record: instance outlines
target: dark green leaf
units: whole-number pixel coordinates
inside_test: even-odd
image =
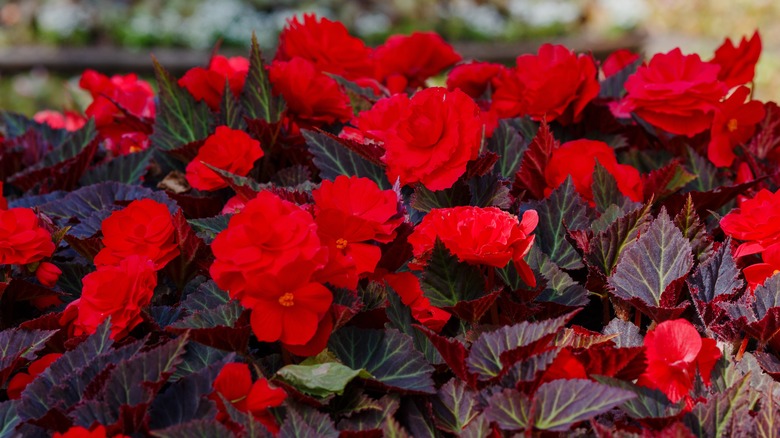
[[[370,410],[364,410],[353,414],[338,422],[338,429],[344,431],[366,431],[381,430],[385,419],[394,415],[400,406],[399,398],[397,394],[388,394],[377,400],[373,400]]]
[[[484,295],[484,279],[478,267],[464,263],[460,263],[457,258],[449,252],[441,241],[437,239],[422,277],[421,286],[425,295],[434,306],[441,307],[455,306],[459,301],[470,301],[479,298]]]
[[[411,438],[412,436],[392,417],[388,417],[385,422],[382,430],[384,438]]]
[[[512,201],[510,197],[510,190],[500,178],[493,174],[487,174],[480,177],[476,177],[469,180],[468,184],[471,197],[469,205],[480,207],[495,207],[507,210],[511,207]]]
[[[534,299],[538,301],[554,302],[563,305],[572,307],[583,306],[589,304],[588,292],[583,286],[576,282],[566,273],[551,261],[548,256],[540,251],[534,246],[526,258],[529,265],[535,272],[539,272],[547,282],[545,289]]]
[[[99,397],[117,410],[123,405],[132,406],[142,403],[150,402],[156,392],[162,384],[175,370],[177,365],[181,362],[188,340],[186,336],[181,336],[149,351],[138,354],[126,361],[119,363],[109,377]]]
[[[682,210],[675,216],[674,221],[675,225],[691,243],[694,254],[697,260],[701,262],[711,252],[713,240],[707,230],[705,225],[701,220],[693,204],[692,198],[689,195]]]
[[[479,404],[475,393],[466,387],[465,383],[457,378],[453,378],[439,389],[438,393],[438,397],[433,398],[433,408],[434,418],[437,425],[442,430],[456,434],[460,434],[463,430],[479,413]]]
[[[461,438],[483,438],[489,436],[491,432],[490,422],[485,414],[480,414],[463,429],[459,436]]]
[[[733,423],[743,421],[747,415],[750,407],[748,403],[749,376],[745,376],[725,392],[714,395],[705,402],[696,404],[691,411],[684,419],[685,424],[691,429],[696,436],[703,437],[715,437],[730,436],[730,431]]]
[[[33,130],[41,135],[45,143],[54,148],[61,145],[70,132],[64,129],[56,129],[52,128],[46,123],[37,122],[33,119],[21,114],[7,111],[0,111],[0,125],[5,133],[5,137],[11,139],[22,136],[29,131]]]
[[[561,330],[575,314],[571,313],[560,317],[537,322],[526,321],[512,326],[505,326],[491,332],[482,333],[472,345],[471,351],[466,361],[469,371],[479,376],[480,380],[489,380],[500,376],[511,363],[506,364],[502,359],[503,355],[523,347],[530,347],[537,343],[548,341]]]
[[[325,414],[319,412],[311,408],[302,408],[290,407],[287,411],[287,418],[282,426],[279,434],[283,437],[289,437],[304,438],[311,437],[338,438],[339,434],[330,418]]]
[[[11,438],[17,436],[16,426],[20,424],[21,420],[17,412],[18,406],[18,400],[9,400],[0,403],[0,438]]]
[[[664,393],[659,390],[645,387],[621,380],[603,376],[593,376],[600,383],[634,393],[636,397],[621,403],[620,408],[624,411],[631,417],[637,419],[666,418],[674,416],[681,412],[684,406],[684,402],[673,404]]]
[[[51,331],[37,330],[30,331],[15,329],[8,329],[0,332],[0,371],[4,370],[21,358],[29,360],[35,360],[37,352],[44,348],[45,344],[56,332],[56,330]]]
[[[640,233],[644,233],[650,223],[651,217],[649,213],[651,205],[647,204],[643,208],[639,208],[619,218],[604,231],[597,234],[590,240],[588,251],[585,255],[585,259],[589,266],[597,268],[604,276],[610,276],[618,262],[620,256],[626,247],[635,240]]]
[[[190,292],[182,302],[181,307],[191,312],[209,310],[229,302],[230,298],[227,293],[219,288],[213,280],[208,280],[198,284],[194,291]]]
[[[744,281],[740,278],[740,271],[732,254],[730,237],[706,261],[698,266],[687,280],[688,285],[692,296],[705,303],[711,302],[717,297],[721,295],[730,295],[735,293],[741,289],[744,285]]]
[[[415,209],[422,212],[429,212],[433,209],[442,208],[446,208],[469,205],[471,200],[471,193],[469,187],[461,181],[456,181],[453,186],[447,189],[435,191],[431,191],[420,184],[415,187],[414,192],[411,197],[411,206]]]
[[[233,327],[245,309],[236,301],[231,301],[212,308],[195,311],[181,320],[174,323],[170,327],[177,329],[198,329],[213,328],[221,326],[224,327]]]
[[[597,210],[604,213],[611,205],[616,205],[621,206],[630,200],[622,194],[613,175],[597,161],[593,173],[593,180],[592,187],[593,197]]]
[[[399,420],[408,430],[411,436],[415,438],[441,438],[442,436],[433,421],[433,414],[428,401],[421,397],[406,397],[402,400],[401,407],[396,416]]]
[[[763,396],[760,401],[761,406],[755,418],[755,436],[763,438],[776,438],[780,437],[780,405],[775,397],[775,390],[778,383],[772,382],[769,388],[763,392]]]
[[[485,409],[484,414],[486,419],[497,424],[503,430],[524,430],[530,428],[533,422],[533,418],[531,418],[533,408],[531,400],[525,395],[514,389],[504,389],[503,391],[492,395],[488,401],[488,407]]]
[[[217,234],[226,229],[232,214],[226,214],[208,218],[196,219],[191,219],[187,221],[199,237],[207,244],[209,244],[213,241]]]
[[[396,329],[403,333],[412,337],[415,347],[418,351],[422,352],[428,362],[435,365],[441,364],[444,360],[427,337],[420,331],[411,326],[417,322],[413,320],[410,308],[403,304],[400,297],[397,293],[387,293],[388,304],[385,310],[391,327]]]
[[[581,379],[559,379],[541,385],[534,395],[535,415],[535,427],[542,430],[562,432],[568,430],[577,423],[592,418],[636,397],[632,392],[587,380]]]
[[[110,336],[110,317],[97,328],[96,332],[72,350],[66,352],[58,360],[53,363],[31,383],[27,386],[22,394],[22,405],[19,410],[24,419],[37,419],[43,417],[53,405],[49,399],[52,388],[65,381],[72,379],[79,370],[94,360],[98,356],[108,351],[114,343]]]
[[[650,306],[661,307],[661,296],[667,288],[675,281],[685,276],[693,266],[693,260],[690,244],[673,224],[664,209],[655,219],[646,232],[636,241],[626,248],[625,252],[621,257],[614,274],[609,279],[609,283],[614,289],[615,296],[628,301],[637,298]]]
[[[151,433],[152,436],[160,438],[200,438],[227,437],[232,435],[230,430],[215,419],[205,420],[198,420],[196,419],[183,424],[179,424],[160,430],[153,430]]]
[[[244,112],[239,101],[233,94],[228,81],[226,81],[220,108],[219,117],[219,124],[223,126],[227,126],[235,130],[240,130],[247,131],[247,124],[244,117]]]
[[[562,269],[576,269],[582,267],[581,257],[566,239],[566,230],[581,230],[589,227],[591,220],[588,207],[576,191],[570,176],[544,200],[530,203],[528,207],[537,211],[539,218],[539,223],[535,232],[535,245],[543,252],[549,256],[552,261]]]
[[[496,153],[499,157],[498,165],[496,169],[501,177],[507,179],[512,179],[518,170],[524,153],[528,146],[527,142],[507,120],[501,120],[498,126],[494,131],[492,136],[487,143],[488,150]]]
[[[626,66],[619,71],[609,77],[606,78],[600,82],[599,98],[620,99],[625,93],[625,83],[629,76],[635,73],[638,68],[642,63],[642,59],[639,59]]]
[[[152,155],[151,150],[147,150],[116,157],[89,170],[79,179],[79,184],[83,186],[94,184],[107,181],[115,181],[127,184],[137,184],[141,182],[142,178],[146,173],[151,161]]]
[[[382,189],[390,189],[391,185],[388,181],[384,171],[381,167],[370,162],[345,146],[335,137],[326,133],[306,130],[302,130],[309,151],[313,156],[313,163],[320,171],[320,178],[332,180],[340,175],[364,177],[371,179]]]
[[[153,131],[150,140],[153,147],[160,151],[169,151],[199,140],[205,139],[210,133],[210,112],[205,102],[196,102],[194,98],[189,92],[178,85],[177,79],[168,72],[157,60],[153,59],[158,88],[159,103],[157,107]],[[165,156],[165,154],[160,153],[157,158]]]
[[[54,387],[50,388],[48,396],[51,405],[63,410],[67,410],[79,403],[94,380],[109,367],[129,359],[139,352],[143,346],[143,341],[137,341],[118,348],[113,348],[94,358],[86,365],[76,370],[70,378],[57,383]]]
[[[103,182],[78,189],[59,199],[54,200],[40,206],[40,210],[62,225],[69,224],[72,218],[82,223],[70,229],[69,234],[81,238],[91,237],[99,228],[102,218],[106,217],[112,211],[121,208],[117,202],[149,198],[167,205],[172,214],[178,210],[178,205],[162,192],[135,185],[129,185],[116,182]]]
[[[182,359],[175,372],[171,377],[170,380],[174,381],[185,377],[191,374],[197,373],[215,363],[229,359],[232,354],[224,351],[201,344],[197,342],[189,342],[186,347],[186,351],[182,357]]]
[[[281,97],[274,96],[267,72],[256,36],[253,33],[250,57],[250,65],[242,94],[242,104],[245,114],[251,119],[262,119],[269,123],[273,123],[280,120],[284,107],[284,103]]]
[[[73,158],[80,154],[97,136],[97,132],[94,119],[90,119],[84,126],[75,131],[68,133],[61,145],[57,146],[40,161],[30,168],[32,169],[50,167],[69,159]]]
[[[685,187],[685,191],[694,191],[704,192],[712,190],[721,185],[717,178],[717,168],[707,159],[695,152],[692,148],[687,147],[687,164],[692,174],[698,176]]]
[[[173,383],[157,396],[150,407],[150,427],[156,429],[164,428],[198,419],[215,418],[217,409],[215,403],[205,397],[213,392],[213,382],[223,367],[234,359],[235,354],[230,354],[223,359],[212,364]]]
[[[393,329],[381,330],[370,330],[353,327],[344,327],[332,334],[328,345],[330,350],[347,366],[356,370],[365,369],[378,381],[387,386],[409,392],[431,394],[435,392],[432,377],[433,368],[427,363],[421,353],[415,350],[411,338]]]

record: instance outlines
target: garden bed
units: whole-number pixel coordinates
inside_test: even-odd
[[[273,59],[264,59],[255,40],[247,58],[214,55],[208,63],[173,75],[163,55],[154,62],[155,88],[132,72],[112,77],[88,68],[78,83],[93,99],[85,113],[46,111],[29,117],[3,111],[0,152],[0,366],[2,436],[399,436],[623,435],[628,436],[754,436],[776,429],[780,294],[778,155],[780,113],[776,104],[752,100],[751,84],[761,48],[758,34],[734,44],[729,40],[708,60],[676,50],[643,59],[631,51],[614,51],[601,62],[562,45],[544,44],[507,65],[468,61],[435,33],[396,36],[371,49],[336,22],[307,16],[289,21]],[[425,86],[429,78],[445,74],[445,87]]]

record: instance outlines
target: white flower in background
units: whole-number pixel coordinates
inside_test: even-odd
[[[490,4],[478,4],[472,1],[459,1],[453,5],[452,10],[454,16],[461,19],[470,27],[474,30],[486,36],[498,36],[504,33],[506,26],[506,20],[494,5]]]
[[[390,19],[385,14],[379,13],[367,13],[365,14],[361,14],[356,17],[354,24],[356,34],[360,36],[368,36],[387,32],[390,29],[391,23]]]
[[[570,23],[576,20],[580,16],[581,10],[580,3],[572,0],[509,0],[508,4],[508,8],[512,16],[522,20],[530,25],[542,27],[549,26],[558,23]]]
[[[78,29],[88,29],[89,25],[90,15],[86,9],[77,3],[72,2],[68,0],[51,0],[42,4],[38,10],[37,17],[37,23],[41,30],[59,35],[65,37],[72,35]]]
[[[626,28],[635,26],[648,16],[649,10],[646,0],[597,0],[600,5],[608,15],[608,19],[613,25]]]

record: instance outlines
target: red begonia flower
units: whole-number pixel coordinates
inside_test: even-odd
[[[41,262],[38,266],[35,272],[36,277],[41,284],[48,287],[53,287],[57,282],[59,278],[62,273],[61,269],[52,263],[48,262]]]
[[[381,99],[374,104],[370,109],[362,111],[350,121],[351,126],[345,126],[339,136],[345,138],[361,143],[368,144],[382,144],[395,129],[406,113],[410,104],[410,98],[405,94],[396,94],[391,97]]]
[[[315,356],[324,350],[327,346],[331,334],[334,328],[334,319],[331,312],[326,312],[319,322],[315,334],[309,341],[302,345],[297,345],[283,344],[283,346],[286,350],[295,355],[304,357]]]
[[[395,229],[404,221],[398,210],[398,196],[393,190],[381,190],[371,179],[354,177],[338,176],[333,182],[325,180],[320,187],[312,192],[315,203],[315,220],[322,243],[330,249],[328,263],[316,277],[319,281],[329,282],[335,286],[356,289],[359,275],[373,272],[381,256],[381,250],[374,242],[385,243],[390,242],[395,236]]]
[[[615,75],[629,65],[637,61],[640,57],[640,55],[625,49],[619,49],[619,50],[612,52],[604,61],[601,66],[602,72],[604,73],[604,77],[609,77]]]
[[[708,159],[717,166],[722,167],[730,166],[736,157],[732,148],[748,141],[756,131],[756,125],[764,119],[765,111],[762,102],[752,100],[745,103],[745,99],[749,98],[750,90],[743,86],[738,88],[723,102],[719,106],[714,115],[711,131],[711,138],[708,147]]]
[[[567,177],[571,176],[575,187],[580,195],[589,202],[593,202],[592,186],[594,169],[597,161],[614,177],[620,191],[633,200],[639,202],[643,199],[643,186],[638,170],[629,165],[618,164],[614,150],[604,142],[593,140],[582,139],[568,142],[554,150],[545,170],[545,178],[549,192],[558,187]]]
[[[199,101],[205,101],[210,108],[215,111],[219,111],[227,82],[234,96],[238,97],[244,85],[249,68],[249,61],[245,58],[240,56],[228,58],[224,56],[218,55],[212,58],[207,69],[200,67],[195,67],[186,72],[184,76],[178,81],[179,85],[187,89],[194,98]]]
[[[239,411],[251,414],[273,433],[278,433],[279,427],[272,415],[268,412],[268,408],[280,406],[285,400],[288,394],[281,388],[271,387],[266,378],[261,378],[253,383],[249,366],[243,363],[227,363],[222,369],[213,382],[214,393],[209,397],[217,404],[221,416],[227,417],[222,397],[229,402]]]
[[[516,68],[505,72],[500,76],[493,97],[492,107],[501,118],[507,118],[527,115],[536,121],[545,119],[549,122],[555,120],[565,124],[579,121],[586,105],[598,95],[599,89],[596,66],[591,56],[584,55],[578,56],[566,47],[559,45],[544,44],[540,47],[537,55],[527,54],[519,56],[516,61]]]
[[[471,63],[460,64],[454,67],[449,73],[447,77],[447,87],[450,91],[459,89],[474,99],[478,99],[482,97],[488,89],[495,90],[499,75],[508,68],[500,64],[484,62],[469,62]]]
[[[745,241],[736,249],[734,256],[739,257],[761,252],[780,241],[780,191],[773,193],[763,188],[751,199],[744,200],[738,208],[734,209],[720,220],[720,226],[725,234],[735,239]]]
[[[395,182],[399,177],[402,185],[419,182],[431,190],[441,190],[451,187],[466,170],[466,164],[478,156],[483,128],[483,124],[478,107],[470,97],[458,90],[449,92],[444,88],[428,88],[417,93],[412,97],[395,130],[385,137],[385,154],[382,159],[387,164],[386,172],[389,180]]]
[[[42,373],[54,362],[63,355],[59,353],[49,353],[30,363],[26,372],[20,372],[13,376],[8,383],[7,389],[6,391],[9,399],[19,399],[26,386],[34,380],[38,375]]]
[[[468,206],[457,207],[431,210],[415,228],[414,232],[409,236],[408,241],[412,246],[415,257],[425,260],[439,238],[446,248],[462,262],[492,266],[502,268],[506,266],[509,261],[513,261],[523,281],[534,287],[536,283],[532,270],[522,258],[528,253],[534,240],[534,236],[530,234],[538,223],[538,216],[535,210],[526,210],[520,222],[514,215],[494,207],[483,208]]]
[[[644,341],[648,364],[646,371],[636,382],[640,385],[660,390],[674,403],[686,397],[693,388],[695,376],[698,371],[706,385],[710,385],[710,376],[715,364],[722,355],[721,351],[717,348],[715,340],[701,337],[692,324],[685,319],[679,319],[662,322],[646,334]]]
[[[544,372],[538,384],[560,379],[587,379],[588,377],[585,367],[579,359],[573,354],[569,348],[563,348],[556,356]]]
[[[692,136],[705,130],[711,126],[713,114],[716,110],[721,99],[727,93],[727,86],[718,79],[719,66],[701,61],[697,54],[683,55],[679,48],[664,54],[655,54],[648,64],[640,66],[636,72],[628,78],[624,86],[627,92],[626,103],[635,114],[653,126],[674,134]]]
[[[278,276],[282,270],[292,264],[309,266],[311,271],[322,267],[327,262],[327,248],[323,247],[317,233],[317,227],[310,213],[296,205],[282,199],[268,191],[263,191],[247,203],[241,211],[232,216],[226,229],[217,235],[211,246],[215,259],[210,269],[213,280],[233,298],[241,300],[249,299],[246,294],[262,294],[267,288],[260,280],[269,276]],[[247,307],[252,307],[251,303],[241,302]]]
[[[167,263],[179,255],[178,245],[175,239],[175,231],[171,214],[167,206],[151,199],[134,200],[124,209],[114,212],[102,222],[101,228],[103,235],[102,241],[105,246],[95,257],[94,261],[96,265],[115,265],[130,255],[139,255],[151,259],[158,269],[162,269]]]
[[[377,79],[385,84],[391,93],[400,93],[409,88],[416,89],[424,86],[427,79],[437,74],[461,60],[461,56],[437,34],[432,32],[415,32],[410,35],[394,35],[388,38],[384,44],[375,49],[373,56],[376,63]]]
[[[110,78],[93,70],[86,70],[83,74],[79,84],[81,88],[88,91],[93,96],[93,101],[85,112],[88,117],[93,117],[99,132],[105,140],[106,147],[115,154],[122,155],[144,149],[148,146],[148,132],[138,126],[138,122],[128,122],[125,112],[139,119],[153,119],[155,115],[155,105],[153,88],[146,82],[138,79],[137,75],[133,74],[123,75],[115,75]]]
[[[96,425],[91,430],[80,426],[72,426],[64,433],[56,432],[53,434],[53,438],[108,438],[106,427],[102,425]],[[126,435],[120,434],[110,435],[111,438],[130,438]]]
[[[6,210],[0,210],[0,265],[7,264],[16,264],[21,265],[36,262],[52,255],[55,249],[50,233],[39,225],[39,220],[33,210],[26,208],[14,208]]]
[[[310,279],[312,271],[305,266],[291,264],[281,270],[279,274],[274,276],[267,276],[261,280],[262,290],[245,295],[241,301],[252,310],[250,323],[258,340],[266,342],[280,341],[284,344],[293,345],[305,345],[315,336],[320,321],[328,310],[333,300],[333,295],[325,286]]]
[[[345,122],[349,120],[353,114],[348,96],[341,89],[336,80],[317,70],[312,62],[300,57],[296,57],[288,61],[274,61],[269,68],[269,77],[276,93],[281,94],[287,105],[287,109],[295,118],[312,124],[333,123],[337,121]]]
[[[759,285],[763,285],[768,278],[780,272],[780,242],[770,246],[760,253],[764,262],[758,263],[748,266],[743,269],[743,273],[749,289],[752,293]]]
[[[111,337],[118,340],[142,321],[141,312],[151,301],[157,282],[157,274],[155,264],[148,258],[136,255],[132,255],[122,259],[117,265],[101,266],[95,271],[84,277],[81,297],[71,303],[66,311],[63,315],[63,320],[68,320],[74,311],[77,312],[74,323],[75,334],[93,334],[107,317],[111,316]]]
[[[412,272],[402,272],[395,274],[385,274],[384,279],[388,285],[400,296],[402,303],[410,308],[412,317],[434,332],[440,332],[451,317],[450,313],[432,305],[427,297],[424,296],[419,280]]]
[[[718,74],[718,79],[722,81],[730,88],[749,83],[753,80],[755,72],[755,67],[760,57],[762,49],[762,42],[757,30],[749,40],[744,36],[741,40],[739,46],[735,47],[730,38],[726,38],[724,42],[715,52],[713,59],[708,62],[720,66]]]
[[[298,57],[313,63],[317,72],[326,72],[336,74],[351,80],[360,78],[373,77],[374,65],[370,57],[371,49],[367,47],[363,41],[358,38],[350,36],[346,28],[342,23],[330,21],[326,18],[318,18],[313,14],[304,14],[302,23],[297,16],[289,19],[287,25],[279,35],[279,43],[275,59],[281,61],[288,61]],[[300,87],[301,83],[296,82]]]
[[[252,138],[244,131],[232,129],[226,126],[219,126],[212,135],[208,137],[198,151],[198,155],[186,166],[186,178],[190,185],[199,190],[215,190],[229,186],[226,181],[204,163],[240,176],[245,176],[252,170],[254,162],[264,155],[260,142]]]
[[[72,111],[66,111],[63,113],[56,111],[48,110],[44,110],[36,113],[32,118],[37,122],[44,123],[55,129],[64,129],[68,131],[76,131],[85,125],[87,120],[81,115]]]

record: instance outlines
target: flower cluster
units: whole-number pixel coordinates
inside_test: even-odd
[[[71,303],[65,313],[64,320],[72,320],[76,333],[93,334],[106,318],[111,317],[111,334],[116,338],[124,336],[142,321],[141,311],[151,302],[157,282],[157,271],[179,255],[172,218],[167,206],[150,199],[132,201],[128,206],[111,214],[102,223],[103,247],[94,258],[97,270],[85,276],[82,281],[83,285],[80,298]]]

